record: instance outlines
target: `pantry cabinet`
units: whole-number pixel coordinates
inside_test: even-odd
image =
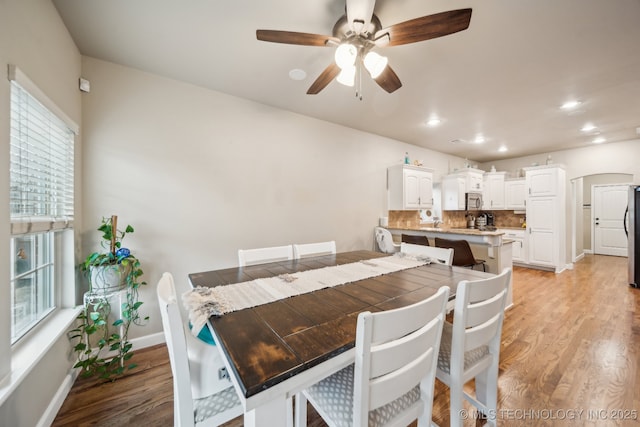
[[[564,176],[564,170],[559,167],[553,166],[542,166],[540,167],[525,168],[526,183],[528,190],[528,196],[532,197],[557,196],[560,188],[560,175]],[[562,183],[563,189],[565,184],[563,178]]]
[[[431,208],[433,207],[433,169],[407,165],[398,165],[388,168],[388,210],[413,210]]]
[[[528,260],[530,264],[539,266],[552,268],[557,272],[564,270],[566,254],[566,192],[565,171],[560,165],[525,168],[527,190],[526,213],[528,248]]]
[[[483,209],[488,210],[505,209],[505,178],[506,172],[486,172],[483,177]]]

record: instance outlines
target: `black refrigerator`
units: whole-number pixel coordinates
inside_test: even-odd
[[[628,263],[629,281],[630,285],[636,288],[640,287],[640,186],[636,185],[629,186],[629,199],[624,221],[625,229],[628,239]]]

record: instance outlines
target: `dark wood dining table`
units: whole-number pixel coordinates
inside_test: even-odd
[[[450,299],[454,298],[458,283],[463,280],[474,280],[492,276],[488,273],[434,263],[319,290],[210,318],[209,322],[218,346],[223,353],[227,369],[245,408],[245,425],[287,425],[287,409],[286,400],[299,391],[353,362],[357,316],[361,312],[387,310],[409,305],[432,296],[441,285],[450,287]],[[192,286],[214,287],[309,270],[389,256],[381,253],[362,250],[300,259],[188,274]]]

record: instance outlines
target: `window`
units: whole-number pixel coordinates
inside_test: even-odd
[[[64,252],[59,245],[59,232],[73,226],[74,206],[74,136],[78,128],[71,122],[16,68],[9,66],[9,77],[11,84],[10,135],[10,162],[11,268],[10,276],[11,296],[11,330],[12,344],[16,341],[56,308],[59,288],[57,269],[62,263],[61,257]]]
[[[52,239],[51,232],[17,236],[11,239],[11,247],[14,260],[12,264],[14,269],[11,282],[12,320],[11,324],[12,340],[17,339],[54,309],[53,289],[54,265]]]

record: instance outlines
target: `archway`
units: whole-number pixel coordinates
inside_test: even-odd
[[[571,215],[572,219],[572,261],[575,262],[582,258],[586,253],[593,253],[592,238],[594,223],[592,216],[592,195],[594,186],[612,184],[631,184],[634,178],[633,174],[621,173],[599,173],[571,179],[572,209]]]

